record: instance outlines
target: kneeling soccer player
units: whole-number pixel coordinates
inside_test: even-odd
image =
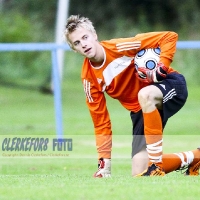
[[[159,32],[142,33],[133,37],[114,39],[99,42],[97,34],[91,21],[87,18],[73,15],[68,18],[65,31],[65,37],[67,42],[74,51],[85,57],[82,68],[81,77],[86,97],[86,102],[93,121],[98,155],[98,170],[93,177],[111,177],[111,159],[112,137],[111,123],[104,93],[117,100],[121,103],[123,107],[130,111],[133,124],[132,159],[132,176],[163,176],[167,173],[187,166],[186,175],[198,175],[200,166],[200,149],[190,151],[172,154],[163,154],[162,146],[163,142],[163,131],[168,119],[182,108],[186,101],[188,95],[185,78],[170,66],[176,50],[176,43],[179,36],[174,32],[167,31]],[[155,70],[149,71],[144,68],[139,69],[139,74],[134,65],[134,58],[138,51],[149,48],[157,48],[161,48],[159,65]]]

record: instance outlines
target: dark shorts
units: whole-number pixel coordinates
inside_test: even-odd
[[[167,120],[181,109],[185,103],[188,95],[186,82],[184,77],[180,74],[176,73],[171,73],[167,75],[167,77],[162,82],[152,84],[154,85],[160,89],[163,94],[163,109],[159,110],[162,120],[163,124],[163,128],[164,128],[167,122]],[[144,129],[143,116],[142,111],[140,111],[136,113],[132,112],[130,114],[132,120],[133,126],[133,132],[132,151],[132,157],[140,151],[146,147],[146,143],[144,135]]]

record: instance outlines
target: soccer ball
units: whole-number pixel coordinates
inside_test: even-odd
[[[157,65],[160,59],[160,49],[159,47],[157,48],[143,49],[138,52],[135,57],[134,60],[135,67],[138,72],[138,69],[141,67],[145,68],[144,67],[150,70],[152,70],[157,67]]]

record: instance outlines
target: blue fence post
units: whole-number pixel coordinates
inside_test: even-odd
[[[62,115],[62,109],[61,88],[61,83],[58,69],[58,65],[57,50],[55,49],[53,50],[52,51],[52,75],[53,83],[54,89],[53,87],[54,96],[54,100],[56,124],[56,130],[57,136],[58,138],[62,138],[63,134]]]

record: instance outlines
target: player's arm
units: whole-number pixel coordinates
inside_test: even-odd
[[[173,59],[174,55],[176,51],[176,45],[178,38],[178,34],[174,32],[168,31],[164,31],[162,32],[151,32],[138,34],[134,37],[126,38],[122,38],[110,40],[111,42],[116,43],[116,51],[120,52],[123,54],[121,55],[126,55],[130,57],[132,56],[134,57],[138,51],[142,49],[155,48],[160,47],[161,51],[160,56],[160,62],[164,64],[167,67],[169,67]]]
[[[169,31],[166,31],[162,32],[155,32],[145,33],[139,34],[134,37],[134,40],[138,40],[141,41],[141,45],[140,49],[153,48],[160,47],[161,51],[160,56],[160,62],[164,64],[167,68],[170,65],[173,59],[174,55],[176,51],[176,45],[178,38],[178,34],[174,32]]]
[[[94,85],[88,81],[87,80],[83,80],[84,85],[84,89],[87,99],[86,97],[86,102],[90,112],[93,121],[95,133],[96,140],[96,144],[98,155],[99,162],[98,165],[98,170],[94,175],[94,177],[109,177],[111,174],[111,155],[112,141],[112,137],[111,124],[109,115],[106,104],[106,100],[104,94],[96,89]]]
[[[89,109],[92,120],[94,125],[94,129],[96,138],[96,145],[98,154],[98,158],[102,158],[100,157],[107,158],[111,158],[112,137],[111,124],[109,114],[107,109],[106,104],[105,98],[103,93],[100,93],[99,92],[97,100],[96,98],[92,99],[95,101],[91,102],[87,101],[87,105]]]

